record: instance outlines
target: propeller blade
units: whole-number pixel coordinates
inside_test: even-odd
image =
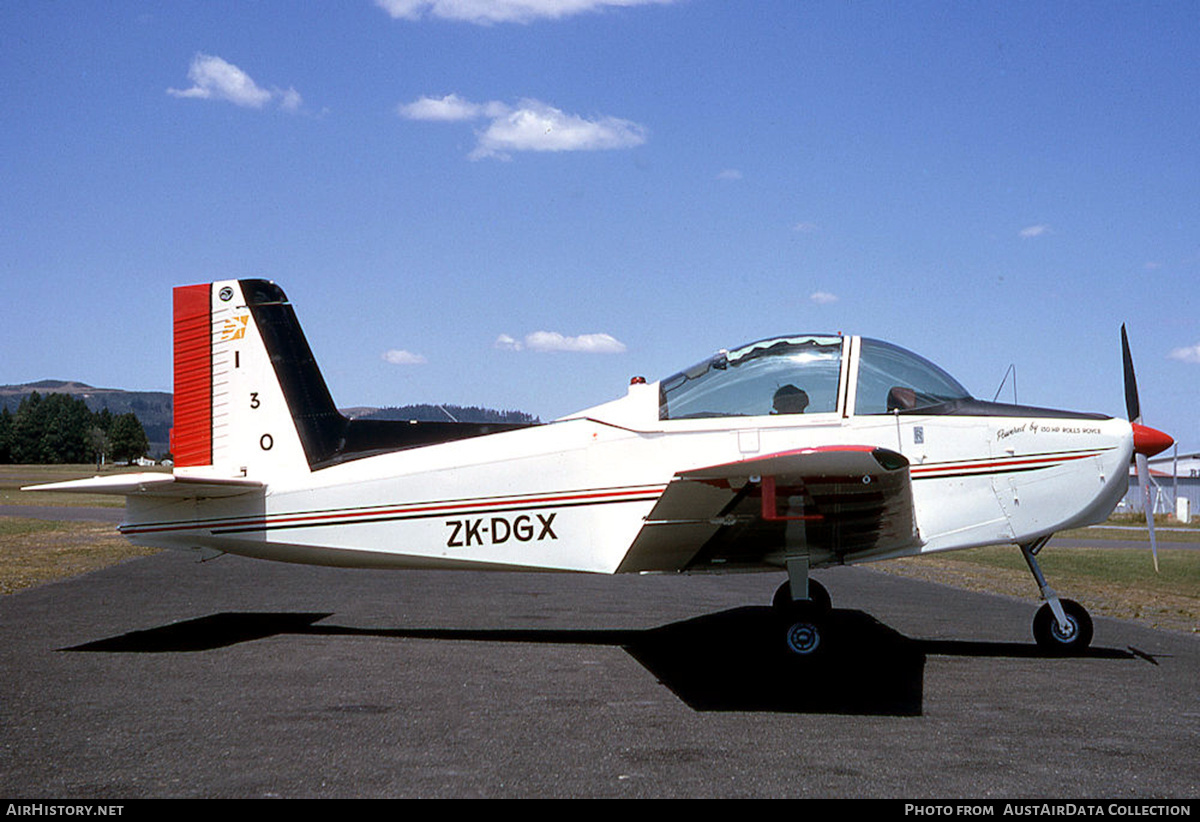
[[[1127,414],[1127,419],[1132,423],[1141,422],[1141,412],[1135,373],[1125,325],[1122,323],[1121,332],[1124,375],[1124,383]]]
[[[1146,518],[1155,571],[1159,573],[1150,472],[1147,458],[1168,448],[1173,442],[1171,437],[1159,431],[1141,425],[1141,409],[1132,357],[1125,325],[1123,323],[1121,329],[1125,395],[1128,419],[1131,424],[1135,456],[1136,474],[1143,491],[1143,508]]]
[[[1159,573],[1159,566],[1157,553],[1151,484],[1148,460],[1145,454],[1139,453],[1136,456],[1136,467],[1138,479],[1143,491],[1143,508],[1146,518],[1155,571]]]

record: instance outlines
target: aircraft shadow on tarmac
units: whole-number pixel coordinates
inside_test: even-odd
[[[1024,658],[1049,657],[1033,643],[910,639],[859,610],[835,610],[829,615],[826,647],[813,657],[798,657],[784,650],[782,625],[770,607],[743,607],[648,629],[616,630],[546,629],[371,629],[316,624],[334,614],[235,612],[221,613],[61,649],[74,652],[119,653],[202,652],[275,636],[340,636],[557,645],[620,646],[684,702],[696,711],[740,711],[915,716],[922,714],[924,668],[927,655]],[[1132,659],[1139,655],[1119,649],[1091,648],[1085,658]]]

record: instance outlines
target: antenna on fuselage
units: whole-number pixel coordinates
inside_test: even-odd
[[[993,398],[993,403],[997,400],[1010,373],[1012,374],[1013,396],[1013,403],[1018,405],[1017,396],[1016,372],[1015,363],[1009,366],[1005,373],[1001,383],[996,392]]]

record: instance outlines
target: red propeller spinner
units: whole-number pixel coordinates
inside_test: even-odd
[[[1150,457],[1154,456],[1171,447],[1174,443],[1173,438],[1164,432],[1136,423],[1132,423],[1134,449],[1135,453]]]

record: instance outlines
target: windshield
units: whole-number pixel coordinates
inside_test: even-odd
[[[763,340],[732,351],[723,352],[661,382],[660,420],[715,417],[827,413],[837,412],[842,345],[842,338],[802,336]]]
[[[855,413],[860,415],[910,411],[929,407],[955,400],[970,399],[970,394],[951,376],[934,364],[911,352],[888,343],[864,338],[861,342],[861,350],[855,406]]]

